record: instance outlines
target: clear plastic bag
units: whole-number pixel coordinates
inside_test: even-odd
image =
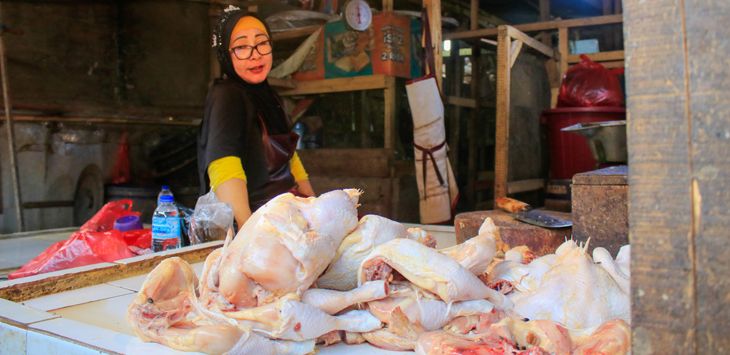
[[[227,203],[222,202],[217,199],[214,192],[210,192],[200,197],[197,201],[190,223],[190,241],[192,245],[215,240],[224,240],[226,236],[226,232],[233,226],[233,211]]]

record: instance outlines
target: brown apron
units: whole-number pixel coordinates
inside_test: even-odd
[[[249,192],[249,198],[251,210],[254,211],[277,195],[295,190],[296,184],[292,175],[289,163],[295,152],[299,135],[293,132],[282,134],[269,135],[265,124],[260,114],[258,117],[262,132],[262,136],[263,150],[269,177],[269,181],[261,187]]]

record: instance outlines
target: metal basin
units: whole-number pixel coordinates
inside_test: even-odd
[[[561,131],[579,134],[587,139],[592,153],[598,165],[609,163],[626,163],[628,160],[626,141],[626,120],[617,120],[615,121],[610,121],[587,123],[579,123],[561,129]]]

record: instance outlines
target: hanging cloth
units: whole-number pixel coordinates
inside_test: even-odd
[[[414,148],[415,166],[419,196],[419,202],[420,222],[424,224],[443,223],[451,220],[458,197],[458,189],[453,172],[448,159],[444,119],[444,105],[434,75],[434,60],[432,54],[432,45],[428,17],[424,9],[422,17],[425,43],[425,58],[431,72],[427,75],[410,81],[406,86],[409,105],[412,113],[414,128]]]

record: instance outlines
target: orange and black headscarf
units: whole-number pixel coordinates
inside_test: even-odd
[[[244,24],[253,28],[262,28],[267,35],[271,33],[266,23],[255,15],[230,5],[223,13],[220,18],[214,32],[213,43],[213,47],[216,48],[217,57],[222,69],[222,73],[231,78],[239,78],[233,67],[229,51],[229,45],[232,32],[241,19],[245,17],[252,18]]]

